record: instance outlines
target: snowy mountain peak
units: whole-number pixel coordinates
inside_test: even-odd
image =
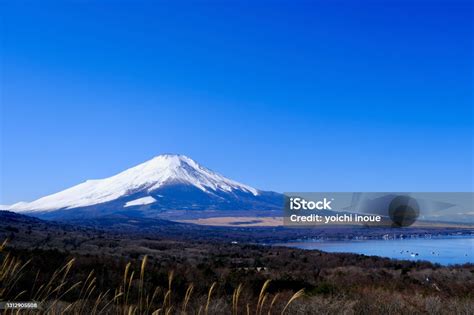
[[[229,192],[233,190],[239,190],[249,192],[258,196],[258,190],[246,185],[244,185],[229,179],[202,166],[190,158],[184,155],[165,154],[157,156],[146,162],[117,175],[116,176],[127,173],[126,177],[131,176],[138,185],[140,183],[145,185],[150,192],[169,182],[176,182],[190,184],[206,192],[210,192],[218,190]]]
[[[202,166],[187,156],[171,154],[163,154],[155,157],[150,160],[108,178],[95,180],[89,180],[65,190],[39,199],[32,202],[20,202],[8,207],[7,210],[22,212],[49,211],[90,206],[104,203],[138,193],[145,196],[168,185],[181,184],[192,186],[208,194],[231,193],[243,193],[258,196],[260,192],[256,189],[229,179]],[[150,203],[154,198],[142,199]]]

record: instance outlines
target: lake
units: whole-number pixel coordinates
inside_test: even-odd
[[[396,239],[356,240],[341,241],[309,240],[281,243],[276,245],[306,249],[314,249],[336,253],[341,252],[362,254],[372,256],[377,256],[408,260],[424,260],[445,265],[453,264],[474,263],[474,236],[453,236],[453,237],[419,238]]]

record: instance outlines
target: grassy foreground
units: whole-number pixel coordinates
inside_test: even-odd
[[[346,291],[328,282],[324,282],[314,290],[305,294],[304,290],[279,290],[274,281],[266,279],[257,291],[244,283],[240,283],[230,290],[225,283],[214,282],[203,292],[202,283],[178,283],[174,269],[168,272],[166,285],[152,286],[148,279],[154,275],[146,273],[150,258],[145,255],[141,260],[126,263],[117,285],[105,290],[103,277],[97,275],[94,269],[85,274],[83,270],[77,270],[76,258],[71,258],[63,265],[44,275],[41,270],[32,270],[32,260],[22,261],[11,253],[4,242],[0,248],[0,301],[28,301],[33,300],[41,303],[42,307],[41,311],[9,310],[1,314],[198,314],[380,314],[474,314],[474,301],[471,294],[466,291],[460,295],[455,292],[447,293],[435,284],[432,289],[437,295],[427,291],[393,290],[388,282],[386,287],[359,284],[357,292]],[[347,286],[354,286],[346,277]],[[355,268],[352,273],[355,280],[357,276]],[[78,280],[77,274],[81,275],[82,279]],[[341,276],[344,271],[340,269]]]
[[[142,259],[140,270],[133,270],[130,262],[126,265],[123,275],[123,281],[119,287],[103,292],[99,292],[96,287],[97,278],[92,270],[84,281],[70,282],[68,275],[72,272],[75,260],[71,259],[63,266],[55,271],[47,282],[42,283],[38,282],[39,270],[36,279],[32,279],[31,289],[15,292],[15,286],[21,279],[26,268],[28,268],[29,262],[22,262],[8,253],[4,252],[7,242],[5,241],[0,247],[1,258],[0,273],[0,301],[20,301],[29,300],[38,302],[43,306],[40,312],[51,314],[151,314],[220,314],[224,313],[233,314],[283,314],[288,313],[291,303],[305,294],[303,289],[299,290],[286,300],[278,293],[270,295],[267,291],[271,280],[265,281],[257,298],[242,301],[241,296],[244,288],[241,283],[234,291],[231,297],[231,304],[214,303],[213,299],[217,286],[217,282],[213,283],[208,290],[207,296],[193,296],[194,285],[190,283],[187,288],[183,299],[179,302],[174,299],[173,285],[174,271],[169,271],[167,287],[148,287],[145,282],[146,277],[147,255]],[[4,312],[14,314],[20,311],[14,310]],[[39,313],[35,310],[27,311],[21,313]]]

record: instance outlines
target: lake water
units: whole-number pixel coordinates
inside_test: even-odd
[[[277,245],[299,248],[302,249],[316,249],[328,252],[340,252],[364,254],[365,255],[386,257],[407,260],[424,260],[445,265],[453,264],[474,263],[474,236],[459,236],[461,237],[429,238],[418,238],[379,240],[360,240],[338,241],[328,241],[312,240],[282,243]]]

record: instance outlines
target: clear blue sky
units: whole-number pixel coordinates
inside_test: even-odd
[[[473,1],[267,1],[258,3],[238,1],[120,1],[22,2],[0,1],[1,33],[1,173],[0,204],[29,200],[64,189],[87,179],[107,177],[162,153],[182,153],[229,177],[261,189],[281,191],[473,191]]]

